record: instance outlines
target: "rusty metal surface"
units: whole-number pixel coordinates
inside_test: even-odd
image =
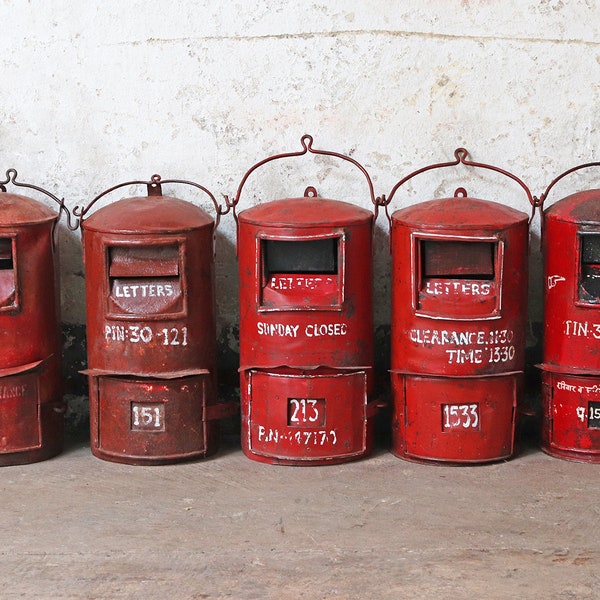
[[[517,373],[486,377],[457,377],[453,378],[397,373],[392,373],[392,389],[394,396],[393,422],[396,429],[393,450],[394,454],[405,459],[444,464],[492,462],[511,458],[515,450],[515,419],[518,402],[522,390],[523,374]]]
[[[76,212],[82,219],[84,255],[86,270],[86,294],[91,444],[93,453],[102,459],[133,464],[160,464],[207,456],[217,450],[217,423],[212,419],[205,419],[206,407],[219,404],[216,394],[216,350],[213,241],[215,221],[200,208],[187,201],[162,195],[161,180],[157,174],[148,183],[148,196],[122,199],[86,216],[92,205],[106,194],[131,183],[117,185],[96,197],[89,206]],[[141,420],[149,420],[148,427],[135,426]]]
[[[392,451],[399,457],[423,462],[472,463],[506,459],[514,453],[514,434],[522,390],[527,310],[528,215],[495,202],[469,198],[464,188],[459,188],[454,197],[428,201],[391,213],[392,291],[391,357],[393,407],[392,428]],[[401,184],[429,169],[462,164],[493,169],[521,184],[533,209],[537,202],[519,179],[501,169],[466,160],[466,150],[458,149],[455,162],[426,167],[406,177],[393,188],[388,204]]]
[[[6,204],[3,207],[2,215],[0,219],[8,223],[19,224],[39,223],[44,221],[47,216],[54,213],[44,205],[27,197],[11,194],[7,194],[5,200]],[[79,224],[78,221],[73,222],[71,213],[64,203],[64,199],[60,199],[49,191],[43,188],[30,183],[22,182],[17,180],[18,174],[16,169],[11,168],[6,171],[6,179],[0,182],[0,192],[7,193],[6,187],[9,183],[17,187],[35,191],[51,199],[58,205],[59,215],[54,215],[54,219],[58,220],[60,216],[65,215],[66,224],[69,229],[76,230]]]
[[[413,220],[408,209],[401,210],[402,218],[396,221],[396,212],[392,216],[392,362],[392,370],[413,373],[427,373],[452,376],[486,375],[524,369],[525,356],[525,325],[527,310],[527,250],[528,238],[527,215],[516,212],[516,219],[500,228],[493,226],[496,204],[474,201],[472,208],[475,222],[482,222],[482,212],[487,216],[485,225],[469,227],[466,233],[464,223],[455,226],[456,198],[432,203],[438,215],[432,224],[421,221],[421,211],[416,207],[417,216]],[[475,263],[468,274],[458,259],[465,258],[453,246],[473,245],[472,256],[477,245],[490,257],[490,271],[478,273],[484,269]],[[450,264],[440,271],[435,263],[443,259],[456,261],[453,271]],[[431,244],[440,244],[440,252],[432,252],[433,260],[429,261],[425,255]],[[462,213],[468,223],[470,212],[463,207]],[[459,199],[468,209],[471,199]],[[450,223],[445,224],[446,214]]]
[[[265,394],[254,387],[252,374],[257,369],[265,370],[273,376],[288,368],[294,368],[305,382],[317,377],[315,370],[321,366],[344,371],[354,369],[368,377],[368,384],[359,397],[355,394],[347,400],[342,410],[334,408],[334,399],[341,381],[334,378],[323,393],[328,398],[327,417],[332,431],[345,429],[349,424],[361,432],[365,425],[364,411],[372,388],[373,345],[372,336],[372,294],[370,285],[372,269],[371,260],[372,215],[368,214],[359,225],[343,225],[337,220],[335,224],[296,227],[292,224],[285,226],[255,225],[244,221],[242,212],[239,229],[240,316],[240,347],[243,443],[248,455],[255,459],[258,455],[246,436],[246,432],[261,427],[277,431],[285,438],[287,425],[283,426],[266,412],[251,413],[251,404],[261,405]],[[336,246],[337,266],[328,273],[302,272],[265,272],[265,241],[281,241],[294,244],[310,243],[315,240],[331,240]],[[364,440],[357,452],[355,443],[344,446],[337,443],[342,436],[324,436],[319,461],[310,446],[314,430],[305,427],[306,437],[304,442],[285,448],[285,440],[277,445],[282,448],[269,450],[269,458],[260,453],[261,460],[292,463],[296,460],[319,464],[336,459],[343,460],[366,454],[369,450]],[[287,403],[291,394],[278,378],[273,377],[266,380],[271,390],[270,404]],[[285,246],[276,249],[285,253]],[[362,413],[356,411],[356,401]]]
[[[600,352],[595,323],[599,320],[595,315],[600,305],[600,297],[597,293],[594,255],[588,260],[582,254],[583,239],[594,245],[600,232],[600,214],[596,213],[600,194],[597,190],[573,195],[556,203],[546,211],[543,243],[545,304],[543,363],[553,370],[577,370],[583,374],[600,374]]]
[[[373,422],[375,399],[368,403],[371,372],[367,370],[343,371],[323,368],[308,372],[295,369],[252,369],[241,372],[242,385],[248,392],[242,396],[242,448],[247,456],[260,462],[289,465],[315,465],[334,464],[363,457],[370,453],[373,447]]]
[[[34,199],[9,193],[6,186],[9,182],[45,193],[60,202],[51,194],[35,186],[16,182],[17,171],[13,169],[7,171],[7,180],[0,183],[0,345],[3,349],[0,353],[0,465],[8,465],[35,462],[46,459],[59,453],[63,443],[63,418],[65,406],[62,400],[60,318],[57,247],[55,243],[54,230],[60,214]]]
[[[48,222],[55,222],[58,218],[58,214],[45,205],[31,198],[21,195],[9,193],[5,191],[0,191],[2,202],[2,210],[0,213],[0,226],[11,226],[33,225]]]
[[[188,212],[188,217],[192,219],[191,228],[203,225],[194,223],[198,218],[202,221],[209,220],[217,227],[221,216],[229,212],[230,206],[223,207],[219,205],[214,196],[207,188],[193,181],[176,179],[163,180],[160,175],[154,174],[149,181],[136,180],[120,183],[105,190],[92,199],[87,205],[77,205],[72,212],[79,218],[78,227],[82,227],[92,208],[102,199],[122,188],[140,185],[146,186],[148,198],[152,197],[158,202],[163,198],[162,185],[176,184],[196,188],[209,198],[214,207],[216,218],[212,219],[203,211],[194,210],[194,205],[171,197],[165,197],[170,203],[170,208],[180,211],[179,215],[174,216],[175,227],[182,227],[181,219],[182,213]],[[170,214],[164,214],[160,220],[155,218],[157,207],[152,208],[148,203],[135,202],[140,198],[122,199],[125,203],[122,207],[124,212],[120,217],[125,220],[120,223],[118,211],[110,210],[99,216],[100,210],[96,211],[94,220],[99,227],[103,226],[111,230],[128,231],[126,222],[132,227],[131,232],[135,232],[141,227],[143,231],[163,230],[169,226]],[[129,207],[127,200],[133,201]],[[136,219],[142,219],[141,223],[137,223]],[[103,219],[109,219],[104,225]],[[87,224],[87,229],[94,226]]]
[[[144,199],[140,197],[124,198],[100,209],[84,220],[83,226],[84,231],[115,232],[132,234],[139,233],[143,234],[179,231],[183,232],[205,227],[212,228],[215,224],[214,219],[205,212],[189,202],[172,197],[162,196],[149,196]]]
[[[453,197],[424,201],[414,205],[394,211],[391,217],[394,223],[405,223],[410,226],[420,223],[432,230],[438,229],[443,231],[450,227],[456,230],[481,230],[492,233],[500,229],[509,229],[513,227],[520,227],[524,219],[523,212],[497,202],[469,197],[463,191],[461,194]]]
[[[566,372],[553,372],[545,369],[542,375],[542,403],[543,409],[542,432],[542,449],[549,455],[565,459],[591,463],[600,463],[600,378],[597,374],[593,376],[577,375]]]
[[[549,454],[562,458],[587,462],[600,462],[600,371],[600,319],[597,314],[600,304],[600,190],[586,190],[561,199],[544,211],[543,251],[544,263],[544,336],[542,371],[543,396],[542,448]],[[544,196],[556,181],[578,169],[594,165],[590,164],[573,168],[553,181]]]
[[[562,199],[545,209],[543,213],[544,222],[546,223],[548,219],[556,219],[564,222],[568,222],[580,224],[596,224],[600,222],[600,190],[594,189],[572,194]]]
[[[203,399],[212,392],[204,388],[211,385],[210,378],[203,376],[181,377],[176,379],[138,378],[113,376],[94,378],[90,391],[90,401],[95,410],[94,427],[91,437],[96,456],[116,462],[139,465],[152,464],[165,464],[198,458],[215,452],[217,448],[217,429],[204,417]]]
[[[373,220],[373,213],[367,210],[342,201],[309,196],[303,197],[275,200],[249,208],[239,214],[238,221],[249,225],[291,227],[299,229],[305,227],[312,228],[319,226],[330,228],[340,225],[348,226],[355,225],[362,225],[366,222]]]
[[[373,213],[345,202],[318,198],[314,188],[308,186],[304,197],[270,201],[243,211],[238,216],[235,212],[245,181],[254,170],[272,160],[302,155],[308,151],[337,157],[354,163],[367,178],[372,202],[376,206],[370,178],[362,166],[352,159],[336,153],[313,150],[311,136],[303,136],[303,151],[273,156],[258,163],[243,178],[232,206],[237,219],[240,292],[240,369],[242,405],[242,447],[248,458],[267,463],[316,465],[357,459],[369,453],[372,445],[373,425],[371,397],[373,389],[372,272],[372,253]]]

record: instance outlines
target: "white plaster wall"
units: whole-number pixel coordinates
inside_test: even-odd
[[[311,133],[316,147],[352,155],[368,169],[378,195],[385,194],[410,171],[435,162],[452,160],[455,147],[466,146],[472,159],[497,165],[519,175],[538,196],[554,176],[574,165],[600,158],[598,119],[600,103],[600,7],[595,0],[490,0],[363,0],[287,2],[272,0],[223,1],[109,0],[0,0],[0,180],[5,169],[15,166],[21,179],[47,187],[73,208],[116,183],[160,173],[164,178],[190,178],[208,187],[215,195],[234,194],[246,170],[266,156],[300,149],[300,136]],[[307,184],[315,184],[320,194],[370,207],[363,175],[334,159],[305,157],[261,170],[250,179],[241,205],[301,194]],[[472,195],[530,210],[521,188],[495,174],[462,168],[423,175],[395,197],[394,207],[451,194],[460,184]],[[217,251],[218,308],[221,326],[237,321],[237,286],[234,221],[226,216],[219,228]],[[79,235],[61,228],[64,321],[83,323],[85,307]],[[389,323],[389,265],[385,217],[378,216],[375,324]],[[531,319],[540,320],[541,281],[537,217],[533,226]],[[600,171],[591,170],[558,186],[551,201],[583,187],[596,186]],[[179,187],[165,191],[212,209],[203,197]]]

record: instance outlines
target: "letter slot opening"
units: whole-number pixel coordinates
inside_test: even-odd
[[[15,280],[13,238],[0,238],[0,307],[10,307],[14,306],[16,281]]]
[[[579,300],[586,303],[596,304],[600,303],[600,234],[585,234],[581,236],[581,243],[580,254],[581,258],[579,288]]]
[[[454,279],[492,280],[495,276],[495,243],[491,242],[469,241],[441,241],[421,240],[421,253],[422,275],[423,279],[433,278]]]
[[[297,241],[263,240],[263,253],[267,277],[273,274],[338,274],[338,238],[333,238]]]
[[[183,299],[180,268],[180,248],[178,244],[168,245],[136,246],[113,246],[107,248],[108,275],[109,281],[109,312],[111,316],[128,315],[144,316],[149,315],[159,315],[170,316],[183,310]]]
[[[499,315],[501,290],[502,243],[496,240],[488,241],[479,239],[469,240],[445,240],[420,238],[416,240],[417,245],[415,256],[417,263],[414,269],[414,306],[420,314],[434,318],[477,319],[493,318]]]
[[[260,246],[262,271],[261,284],[261,307],[267,310],[277,310],[293,308],[311,309],[339,307],[342,301],[341,268],[342,261],[341,254],[343,245],[340,237],[329,237],[320,239],[294,240],[262,239]]]

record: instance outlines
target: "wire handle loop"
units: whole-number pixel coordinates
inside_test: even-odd
[[[103,197],[121,188],[136,185],[147,185],[148,196],[162,196],[162,184],[179,184],[191,186],[196,188],[208,195],[214,206],[216,216],[215,220],[214,231],[218,227],[221,216],[227,214],[231,208],[228,206],[224,209],[217,201],[213,194],[205,187],[193,181],[177,179],[169,179],[163,180],[160,175],[154,174],[149,181],[138,180],[134,180],[118,184],[109,188],[98,195],[86,206],[79,205],[74,207],[73,213],[79,220],[78,226],[82,226],[86,216],[93,206]]]
[[[368,184],[371,201],[374,207],[375,217],[377,217],[379,205],[375,197],[373,185],[371,178],[365,168],[353,158],[339,153],[325,150],[315,149],[312,147],[313,139],[312,135],[304,134],[301,139],[302,150],[274,155],[258,162],[248,170],[240,182],[235,198],[232,201],[226,194],[224,197],[228,210],[232,209],[233,214],[237,227],[238,223],[238,217],[237,208],[242,192],[243,188],[249,177],[254,171],[268,163],[275,160],[302,156],[308,153],[335,157],[349,162],[358,168],[364,175]]]
[[[473,167],[486,169],[494,171],[506,176],[515,181],[525,192],[532,209],[531,215],[528,222],[531,223],[538,205],[537,200],[532,194],[527,185],[517,176],[501,168],[484,163],[476,162],[468,159],[469,153],[465,148],[457,148],[454,152],[455,160],[447,162],[430,165],[417,170],[411,173],[399,181],[392,189],[388,197],[384,195],[377,199],[380,205],[384,207],[386,216],[391,226],[391,216],[388,208],[397,190],[408,181],[414,177],[430,170],[448,167],[456,166],[460,164]],[[466,190],[459,188],[461,195],[466,196]]]
[[[550,192],[555,185],[561,180],[572,173],[585,168],[595,167],[600,166],[600,162],[590,162],[573,167],[564,172],[551,181],[551,182],[540,196],[538,200],[536,197],[537,204],[543,215],[543,206]]]
[[[545,226],[544,205],[550,192],[555,185],[564,178],[572,173],[585,168],[600,166],[600,162],[590,162],[573,167],[562,173],[552,180],[540,197],[535,199],[541,215],[540,232],[540,245],[544,237]]]
[[[49,197],[59,205],[59,219],[62,212],[66,215],[66,223],[69,230],[73,231],[78,228],[78,222],[73,223],[71,219],[72,215],[64,203],[64,198],[60,199],[49,191],[35,185],[16,181],[18,174],[16,169],[10,167],[6,172],[6,179],[0,182],[0,192],[7,192],[6,184],[10,183],[15,186],[30,189],[45,195]]]

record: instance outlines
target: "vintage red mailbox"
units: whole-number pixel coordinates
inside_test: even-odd
[[[370,398],[373,389],[372,258],[373,213],[346,202],[318,198],[313,187],[308,187],[304,197],[270,201],[245,210],[237,216],[240,296],[240,361],[242,408],[242,447],[247,456],[255,461],[292,465],[320,465],[357,459],[369,453],[372,448],[375,401]],[[349,161],[360,168],[367,178],[372,201],[375,205],[371,181],[365,170],[352,159],[336,153],[314,150],[310,136],[303,136],[303,151],[270,157],[251,168],[242,181],[233,204],[235,211],[244,183],[254,170],[269,161],[307,153],[325,154]]]
[[[218,433],[216,419],[225,415],[230,407],[218,404],[216,385],[216,353],[213,240],[215,221],[203,210],[189,202],[163,195],[161,184],[181,183],[194,186],[209,195],[219,216],[220,208],[209,191],[195,183],[177,180],[162,181],[156,174],[150,182],[131,182],[120,184],[100,194],[83,210],[73,211],[81,217],[86,274],[88,367],[90,400],[91,450],[98,458],[132,464],[160,464],[204,457],[216,451]],[[84,221],[85,215],[95,202],[110,192],[134,184],[147,184],[148,196],[122,199],[97,211]]]
[[[598,189],[576,193],[557,202],[543,212],[543,246],[545,289],[544,300],[544,337],[542,373],[543,404],[542,449],[549,454],[557,457],[588,462],[600,463],[600,313],[600,193]],[[592,163],[571,169],[554,180],[541,197],[543,203],[551,188],[560,180],[573,171],[600,163]]]
[[[462,463],[479,463],[509,458],[513,454],[516,414],[520,399],[524,367],[527,308],[528,220],[526,214],[495,202],[468,198],[464,188],[459,188],[454,197],[428,201],[396,211],[390,217],[392,264],[391,372],[393,403],[393,453],[402,458],[425,462]],[[462,164],[488,168],[510,176],[522,185],[531,199],[530,191],[515,177],[497,168],[468,161],[466,150],[458,149],[455,162],[433,165],[415,172],[398,183],[384,203],[388,204],[399,187],[415,175],[431,169]]]
[[[2,348],[0,355],[0,465],[24,464],[44,460],[57,454],[62,450],[65,406],[62,397],[59,279],[56,234],[57,224],[62,211],[68,212],[62,201],[41,188],[16,181],[17,172],[10,168],[5,181],[0,182],[0,344]],[[32,189],[47,195],[59,204],[59,213],[55,212],[42,203],[29,197],[8,193],[6,186],[10,181],[16,186]]]

